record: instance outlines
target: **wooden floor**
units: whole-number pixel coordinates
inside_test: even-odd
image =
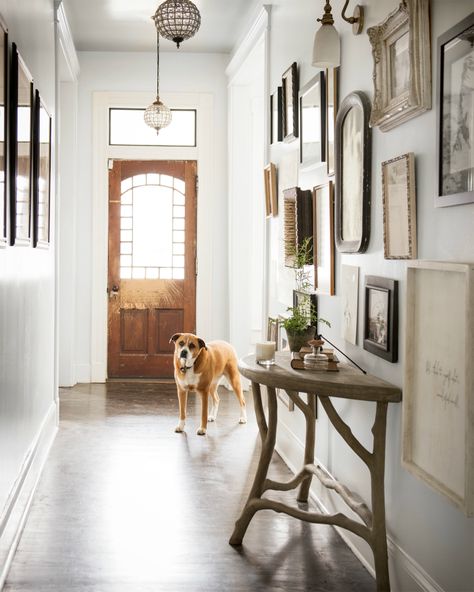
[[[194,396],[190,396],[190,417],[185,434],[175,434],[177,407],[174,385],[112,382],[106,385],[82,385],[62,391],[60,429],[41,479],[26,526],[5,587],[6,592],[257,592],[369,592],[375,589],[374,581],[331,527],[302,523],[289,517],[265,511],[257,514],[250,526],[241,548],[229,547],[228,538],[250,488],[260,446],[253,411],[249,400],[249,424],[238,425],[239,409],[234,395],[222,389],[218,421],[210,425],[207,437],[196,436],[199,415]],[[271,468],[271,475],[287,480],[291,473],[276,455]]]

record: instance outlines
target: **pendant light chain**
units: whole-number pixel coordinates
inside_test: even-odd
[[[156,95],[158,99],[159,97],[159,78],[160,74],[159,73],[160,69],[160,65],[159,44],[159,39],[160,37],[158,29],[157,32],[157,57],[156,64],[157,68],[156,83]]]

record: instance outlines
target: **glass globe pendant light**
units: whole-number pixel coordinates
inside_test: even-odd
[[[175,42],[178,48],[183,41],[192,37],[199,29],[201,22],[201,18],[199,10],[191,0],[165,0],[158,8],[152,18],[158,31],[162,37]]]
[[[156,130],[157,136],[160,130],[170,124],[172,119],[172,115],[170,109],[160,100],[159,93],[159,33],[157,30],[157,72],[156,95],[156,100],[151,105],[147,107],[144,113],[144,119],[146,124]]]

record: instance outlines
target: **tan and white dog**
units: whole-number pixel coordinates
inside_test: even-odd
[[[239,423],[246,423],[246,403],[243,395],[235,350],[230,344],[224,341],[213,341],[206,344],[202,339],[191,333],[177,334],[171,336],[170,343],[174,342],[175,346],[174,359],[174,373],[179,401],[179,422],[174,431],[183,433],[186,417],[187,396],[189,391],[196,391],[201,396],[201,425],[197,431],[197,435],[205,435],[208,423],[216,420],[219,403],[219,397],[217,390],[219,380],[223,375],[228,379],[238,399],[240,406],[240,416]]]

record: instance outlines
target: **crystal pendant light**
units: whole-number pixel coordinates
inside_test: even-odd
[[[165,0],[158,8],[152,18],[158,31],[162,37],[175,42],[178,48],[183,41],[192,37],[199,29],[201,22],[201,18],[199,10],[191,0]]]
[[[160,130],[170,124],[172,119],[172,115],[170,109],[160,100],[159,93],[159,33],[157,30],[157,72],[156,95],[156,100],[151,105],[147,107],[144,113],[144,119],[146,124],[156,130],[157,136]]]

